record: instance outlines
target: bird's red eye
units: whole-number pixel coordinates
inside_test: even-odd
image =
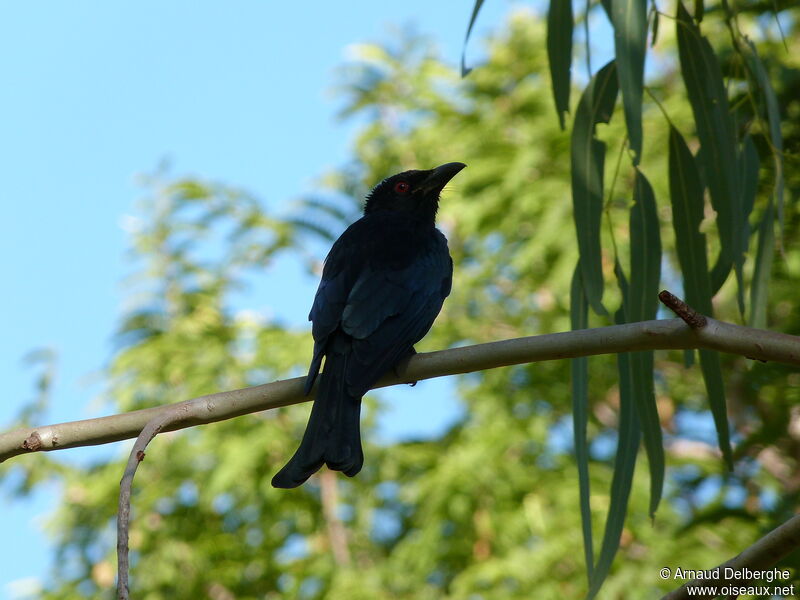
[[[408,192],[410,188],[410,185],[406,182],[404,181],[400,181],[395,184],[394,188],[395,192],[400,194],[404,194]]]

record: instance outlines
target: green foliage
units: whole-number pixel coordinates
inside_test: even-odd
[[[572,2],[568,0],[550,0],[548,12],[547,37],[547,47],[551,78],[551,82],[556,110],[562,130],[565,126],[565,113],[569,113],[569,101],[571,86],[572,41],[574,25]]]
[[[730,35],[733,68],[726,83],[718,54],[700,27],[706,12],[702,0],[695,3],[693,17],[678,0],[675,21],[679,63],[701,148],[694,157],[670,121],[670,180],[680,268],[687,297],[697,300],[696,308],[710,315],[712,297],[718,293],[732,269],[736,276],[736,299],[741,318],[745,315],[745,286],[750,283],[750,322],[765,326],[768,282],[774,248],[774,205],[783,205],[783,142],[776,94],[753,41],[747,36],[735,10],[722,0],[713,25],[723,25]],[[617,85],[621,91],[627,135],[621,144],[630,148],[635,182],[629,229],[632,280],[629,292],[624,289],[617,244],[612,232],[614,270],[622,292],[624,319],[636,321],[655,317],[655,304],[660,275],[661,249],[654,193],[639,166],[643,147],[644,69],[648,28],[647,3],[643,0],[615,0],[601,3],[614,33],[615,58],[590,78],[577,110],[572,132],[572,189],[582,285],[572,291],[581,294],[599,316],[609,316],[601,298],[606,288],[600,232],[604,191],[603,180],[606,144],[596,136],[596,124],[610,122],[615,109]],[[658,507],[664,483],[664,458],[662,430],[653,390],[653,353],[639,353],[619,357],[622,400],[626,388],[621,383],[630,375],[630,391],[637,407],[636,417],[642,431],[651,473],[651,513]],[[744,270],[751,230],[750,216],[756,203],[761,159],[749,130],[760,125],[775,163],[774,198],[768,198],[761,225],[754,272],[750,282],[746,282]],[[700,351],[700,362],[721,450],[729,468],[733,468],[727,409],[720,357],[714,352]],[[571,39],[573,19],[557,19],[559,4],[552,0],[548,20],[548,45],[557,116],[561,120],[567,107],[561,87],[569,78],[572,47],[564,46],[558,60],[553,60],[553,40]],[[706,237],[700,230],[706,187],[715,213],[714,226],[719,251],[715,266],[708,271]],[[730,108],[728,87],[738,82],[755,109],[751,114]],[[586,456],[578,452],[585,544],[591,544],[586,514],[589,490],[585,483]],[[609,568],[607,534],[597,569],[587,567],[593,578],[590,597],[595,595]],[[582,368],[573,372],[573,386],[580,390],[586,387],[590,371]],[[654,3],[651,12],[653,45],[657,34],[659,7]],[[594,7],[588,2],[582,17],[587,24]],[[612,517],[625,511],[612,509],[605,534],[611,527]],[[640,310],[645,299],[652,305],[648,311]],[[636,446],[628,450],[630,462],[636,455]],[[687,366],[693,362],[693,353],[686,353]],[[669,123],[670,114],[659,105]],[[587,55],[590,32],[586,27]],[[572,300],[573,311],[582,303]],[[649,93],[658,105],[656,93]]]
[[[464,417],[439,437],[380,446],[374,442],[374,418],[381,407],[372,394],[365,399],[365,468],[354,480],[337,476],[334,495],[317,478],[295,491],[272,490],[268,481],[301,437],[309,406],[297,406],[156,437],[133,485],[132,586],[135,598],[509,599],[581,597],[591,588],[606,598],[653,597],[677,585],[657,577],[661,566],[710,567],[735,554],[790,513],[800,498],[797,433],[800,380],[791,369],[722,356],[737,439],[735,472],[724,474],[711,431],[696,430],[709,414],[705,388],[697,370],[685,371],[679,352],[649,354],[656,382],[643,380],[667,436],[664,498],[653,522],[652,474],[635,470],[640,431],[632,357],[599,357],[573,364],[584,387],[573,388],[566,360],[473,373],[456,380]],[[272,219],[247,193],[199,181],[155,178],[132,240],[139,271],[128,281],[131,298],[107,372],[108,398],[115,410],[131,410],[302,373],[310,356],[310,335],[232,308],[232,293],[254,278],[272,283],[271,293],[282,293],[267,268],[285,252],[305,253],[308,236],[336,235],[356,211],[364,191],[391,171],[458,160],[470,165],[445,191],[438,222],[448,236],[456,268],[453,293],[421,350],[564,330],[573,326],[607,322],[588,312],[588,297],[569,293],[586,285],[572,223],[570,139],[553,116],[542,23],[521,13],[510,20],[506,32],[488,41],[489,60],[463,81],[418,38],[403,39],[395,46],[362,45],[362,60],[342,70],[345,114],[365,117],[350,166],[324,178],[330,191],[309,200],[292,224]],[[656,306],[646,299],[660,277],[676,282],[682,262],[672,229],[667,169],[671,130],[658,112],[642,111],[644,140],[639,170],[620,168],[626,126],[622,118],[597,128],[594,116],[586,122],[585,143],[612,141],[621,154],[615,164],[593,163],[595,177],[613,182],[594,199],[600,285],[615,270],[620,289],[607,288],[604,301],[620,319],[650,318]],[[20,457],[3,470],[23,470],[33,486],[49,478],[59,481],[63,499],[49,526],[59,552],[43,598],[113,598],[116,499],[126,445],[118,453],[83,468],[40,456]],[[774,261],[765,320],[786,333],[800,331],[794,291],[800,271],[800,252],[787,246],[785,260]],[[785,149],[799,148],[797,66],[784,63],[776,103],[784,108]],[[687,122],[693,110],[678,91],[673,61],[651,86],[676,124]],[[715,312],[724,318],[737,314],[735,290],[725,284],[715,298]],[[800,233],[800,212],[794,200],[785,207],[785,238]],[[759,180],[754,211],[761,217],[772,187]],[[592,546],[592,526],[606,526],[601,546],[579,551],[582,540]],[[762,159],[771,149],[754,124],[754,144]],[[706,230],[710,252],[722,247],[718,234]],[[790,198],[796,198],[800,180],[786,176]],[[629,315],[616,310],[624,301],[640,307]],[[675,55],[673,42],[662,26],[661,41]],[[570,441],[574,394],[575,442]],[[622,265],[631,265],[629,290]],[[639,255],[637,243],[654,251]]]

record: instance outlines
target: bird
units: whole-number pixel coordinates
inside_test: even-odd
[[[436,228],[435,221],[441,193],[445,185],[467,165],[459,162],[450,162],[429,170],[408,170],[389,177],[377,184],[366,197],[362,216],[348,227],[334,243],[326,257],[320,282],[309,314],[314,342],[313,354],[303,392],[309,395],[319,374],[319,383],[306,429],[299,447],[289,461],[271,480],[274,487],[287,489],[299,486],[324,465],[351,478],[361,470],[364,460],[360,434],[361,398],[384,374],[415,353],[414,345],[428,333],[452,287],[453,263],[444,234]]]

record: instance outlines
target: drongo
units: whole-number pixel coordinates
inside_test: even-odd
[[[313,356],[305,384],[305,394],[311,391],[324,359],[325,363],[305,433],[298,449],[289,461],[272,479],[272,486],[280,488],[293,488],[303,483],[324,464],[351,477],[362,469],[363,455],[360,437],[360,410],[362,397],[380,377],[414,352],[413,346],[428,332],[451,289],[453,267],[445,236],[434,226],[441,190],[466,164],[451,162],[430,170],[410,170],[389,177],[378,184],[367,196],[362,217],[347,228],[333,245],[325,261],[322,277],[309,315],[314,341]]]

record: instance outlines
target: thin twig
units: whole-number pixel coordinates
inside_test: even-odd
[[[709,579],[696,579],[665,595],[661,600],[688,600],[688,598],[713,598],[722,593],[721,588],[728,585],[764,579],[758,576],[746,577],[747,573],[745,569],[756,571],[764,570],[774,566],[781,559],[800,546],[800,515],[797,515],[770,532],[738,555],[711,570],[716,576]],[[704,594],[695,589],[690,597],[689,588],[707,587],[709,594]],[[780,585],[780,579],[774,579],[773,584]],[[729,578],[728,573],[735,574]],[[718,590],[715,594],[712,590]]]
[[[699,329],[705,327],[708,321],[707,317],[698,312],[681,299],[666,290],[659,292],[659,299],[688,325],[693,329]]]
[[[517,364],[641,350],[686,349],[711,349],[761,360],[800,366],[800,337],[736,325],[708,318],[705,327],[693,330],[680,319],[657,320],[512,339],[414,355],[407,363],[380,380],[375,388]],[[0,462],[21,454],[100,444],[136,437],[148,423],[172,407],[179,409],[182,416],[164,427],[165,432],[220,421],[246,414],[312,400],[303,394],[303,377],[242,389],[212,394],[174,404],[92,419],[16,430],[0,434]]]
[[[133,479],[139,464],[145,457],[145,449],[151,440],[169,424],[179,420],[184,416],[180,405],[173,405],[146,424],[137,438],[131,450],[123,476],[120,482],[120,491],[118,503],[117,524],[117,536],[118,580],[117,594],[118,600],[128,600],[129,596],[128,578],[129,574],[129,544],[130,502]]]

